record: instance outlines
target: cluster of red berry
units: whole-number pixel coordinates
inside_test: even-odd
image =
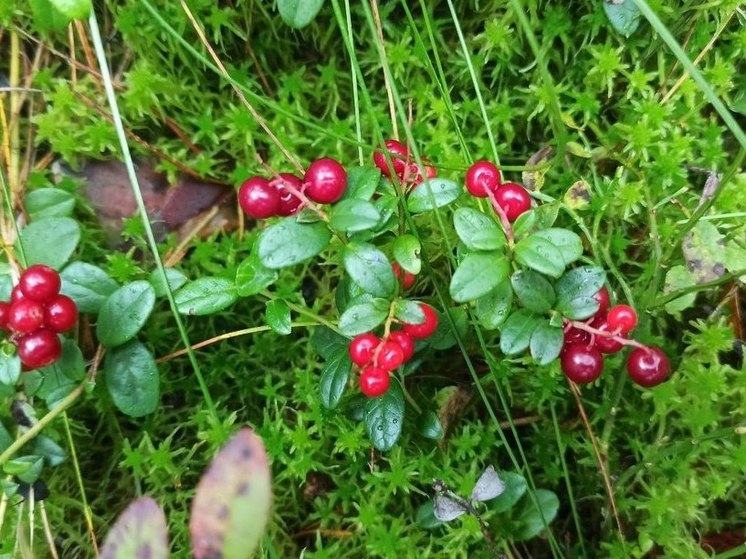
[[[599,304],[599,309],[593,317],[582,323],[566,321],[564,333],[564,344],[560,358],[563,372],[571,380],[577,383],[588,383],[597,379],[602,373],[604,364],[603,354],[611,354],[619,352],[625,345],[634,345],[635,349],[631,352],[627,362],[627,370],[633,381],[644,387],[656,386],[666,380],[670,372],[670,363],[664,352],[659,347],[649,347],[627,339],[628,334],[637,324],[638,319],[635,310],[628,305],[620,304],[610,308],[610,295],[604,286],[594,297]]]
[[[361,368],[359,380],[360,389],[364,395],[371,398],[380,396],[387,392],[390,386],[390,372],[394,370],[411,359],[415,351],[415,340],[429,337],[436,331],[438,324],[438,317],[433,308],[428,305],[421,303],[419,305],[425,316],[425,320],[419,324],[403,323],[403,329],[390,332],[382,339],[370,332],[358,335],[350,342],[349,351],[352,362]]]
[[[9,334],[9,341],[17,346],[18,356],[26,369],[35,369],[50,365],[59,359],[61,352],[61,343],[57,334],[68,331],[74,327],[78,317],[78,309],[73,300],[59,293],[61,286],[60,275],[53,269],[43,265],[32,265],[22,273],[18,283],[13,289],[9,302],[0,302],[0,328]]]
[[[423,161],[425,168],[424,173],[420,167],[413,159],[407,147],[397,140],[390,139],[385,141],[385,148],[391,159],[391,163],[396,176],[406,192],[413,189],[427,179],[431,179],[437,177],[437,170],[433,167],[426,164],[426,160]],[[373,157],[374,163],[386,177],[392,178],[391,173],[391,169],[385,156],[382,151],[376,151]]]
[[[471,195],[481,198],[489,198],[494,208],[499,214],[501,210],[509,222],[513,222],[522,214],[529,210],[531,206],[531,198],[527,190],[515,182],[502,182],[501,170],[491,162],[484,160],[479,160],[468,169],[465,180],[466,189]]]
[[[253,177],[244,182],[239,189],[238,196],[239,205],[246,214],[256,219],[264,219],[275,216],[286,217],[297,213],[308,200],[321,204],[331,204],[338,201],[343,195],[347,185],[347,174],[343,166],[336,160],[329,158],[322,158],[311,163],[302,179],[290,173],[282,173],[271,179],[260,177]]]

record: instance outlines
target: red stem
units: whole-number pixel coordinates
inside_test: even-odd
[[[493,208],[500,218],[507,238],[510,246],[512,246],[514,241],[514,235],[512,227],[508,218],[505,212],[496,200],[494,192],[492,190],[486,189]]]
[[[583,322],[577,321],[567,321],[566,323],[572,327],[582,330],[591,334],[594,336],[598,336],[606,338],[610,338],[623,345],[636,347],[643,349],[648,349],[648,347],[634,340],[620,336],[615,332],[610,332],[601,330],[594,328]]]

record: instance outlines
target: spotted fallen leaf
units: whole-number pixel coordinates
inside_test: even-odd
[[[590,203],[590,185],[584,180],[579,180],[572,185],[566,192],[563,200],[566,206],[572,209],[579,209],[586,206]]]
[[[159,505],[151,497],[140,497],[131,503],[119,517],[105,539],[100,555],[100,559],[166,559],[169,555],[169,546],[166,519]]]
[[[271,477],[267,455],[261,439],[248,428],[244,428],[234,435],[215,457],[199,482],[191,508],[190,529],[195,559],[244,559],[252,556],[261,539],[270,515],[271,499]]]
[[[544,177],[548,169],[547,167],[539,170],[527,170],[522,172],[522,178],[523,184],[528,190],[535,191],[541,190],[544,182]],[[551,158],[553,154],[553,149],[549,146],[545,146],[533,154],[526,162],[526,167],[537,166]]]
[[[725,247],[723,238],[715,225],[706,221],[700,221],[691,230],[684,239],[682,248],[688,269],[694,277],[695,283],[699,284],[716,280],[725,273]]]

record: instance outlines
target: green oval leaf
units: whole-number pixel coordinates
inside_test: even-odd
[[[427,438],[435,440],[441,440],[444,434],[442,426],[437,414],[431,410],[427,410],[420,415],[417,419],[416,425],[419,432],[421,434]]]
[[[352,364],[347,345],[335,348],[333,353],[329,356],[321,375],[319,384],[319,388],[322,405],[328,409],[335,409],[341,399],[348,382],[350,373],[352,368]]]
[[[80,228],[76,221],[67,217],[51,217],[36,221],[28,225],[22,230],[16,242],[16,251],[25,254],[27,265],[43,264],[59,270],[69,259],[75,250],[80,240]]]
[[[287,335],[291,333],[291,309],[284,300],[279,299],[266,302],[265,315],[265,320],[268,326],[275,332],[281,335]]]
[[[546,313],[551,309],[555,301],[555,291],[551,284],[545,277],[538,273],[531,270],[519,270],[512,275],[511,280],[511,284],[516,295],[521,304],[526,308],[537,313]]]
[[[367,243],[351,242],[346,246],[343,254],[344,266],[351,279],[368,293],[380,297],[388,298],[393,296],[397,288],[397,282],[390,263],[384,253],[374,246]]]
[[[73,340],[65,339],[62,343],[62,354],[58,361],[47,367],[25,373],[21,377],[27,394],[36,396],[45,400],[47,406],[51,408],[77,387],[85,376],[85,362],[81,350]]]
[[[19,381],[21,370],[21,363],[19,358],[16,354],[10,355],[6,354],[3,350],[0,350],[0,384],[13,387]]]
[[[192,504],[189,526],[195,559],[212,559],[220,557],[228,559],[247,559],[253,555],[261,540],[269,519],[272,500],[271,477],[268,458],[261,439],[247,427],[237,432],[217,454],[200,480]]]
[[[116,407],[123,413],[132,417],[140,417],[154,412],[158,405],[160,393],[159,389],[160,379],[155,361],[149,350],[140,341],[133,341],[125,345],[117,347],[107,353],[105,359],[106,383],[108,391]]]
[[[117,290],[108,297],[102,306],[98,316],[97,327],[97,338],[105,347],[109,348],[124,344],[133,338],[144,325],[152,311],[155,301],[155,293],[153,287],[146,281],[140,280],[125,285]]]
[[[546,365],[552,362],[559,357],[564,341],[564,336],[562,327],[558,326],[553,326],[548,322],[541,322],[536,328],[531,336],[530,343],[530,352],[535,361],[540,365]]]
[[[62,14],[71,19],[85,19],[89,17],[92,9],[92,0],[50,0],[53,6]]]
[[[354,336],[372,330],[385,321],[388,315],[389,307],[388,301],[381,299],[375,299],[371,301],[351,306],[341,315],[338,326],[342,333],[348,336]]]
[[[330,213],[330,217],[329,226],[336,230],[348,233],[368,230],[376,227],[381,219],[381,215],[376,207],[371,203],[367,201],[355,199],[347,199],[340,201],[332,206]]]
[[[520,502],[520,509],[515,519],[516,525],[516,529],[511,532],[512,536],[518,541],[525,541],[533,538],[542,532],[545,526],[550,524],[556,516],[559,508],[559,500],[553,491],[538,488],[535,492],[535,498],[538,503],[538,508],[533,499],[525,497]]]
[[[450,285],[450,293],[454,301],[462,303],[477,299],[489,293],[506,280],[509,270],[509,265],[507,259],[499,253],[470,253],[464,258],[454,273]]]
[[[237,299],[237,293],[234,283],[227,279],[216,277],[203,277],[187,284],[176,293],[174,298],[179,312],[186,315],[206,315],[213,314],[222,310],[233,304]]]
[[[536,233],[516,243],[514,251],[515,259],[523,266],[527,267],[554,278],[559,278],[565,270],[565,262],[558,247],[549,241],[541,237],[537,237]]]
[[[677,265],[669,269],[665,276],[664,293],[668,293],[695,285],[695,280],[693,275],[685,266]],[[697,292],[685,295],[667,303],[664,307],[668,313],[673,314],[681,311],[691,306],[697,297]]]
[[[394,308],[394,317],[407,324],[422,324],[425,320],[425,315],[421,307],[419,302],[410,300],[402,300],[404,299],[396,301]]]
[[[167,295],[166,280],[172,293],[181,288],[188,280],[185,274],[183,274],[180,270],[173,268],[165,268],[166,282],[157,268],[149,274],[148,279],[149,283],[153,286],[156,297],[164,297]]]
[[[453,219],[456,232],[463,243],[471,250],[483,250],[488,251],[501,249],[505,246],[506,240],[504,233],[492,219],[484,214],[471,208],[459,208],[454,213]]]
[[[500,472],[500,477],[505,484],[505,490],[497,497],[489,502],[487,505],[489,509],[497,513],[503,513],[509,511],[527,491],[528,485],[525,478],[520,474],[513,472]]]
[[[39,435],[34,440],[32,446],[32,453],[43,458],[45,465],[51,467],[55,467],[63,463],[67,458],[67,452],[56,441],[44,435]]]
[[[310,24],[315,18],[323,5],[324,0],[278,0],[277,5],[281,17],[286,24],[294,28],[302,28]]]
[[[264,266],[261,262],[256,251],[252,251],[248,258],[244,259],[238,267],[236,271],[235,281],[238,295],[242,297],[246,297],[257,294],[276,281],[279,276],[279,272],[274,269],[270,269]]]
[[[32,221],[50,217],[69,217],[75,206],[75,199],[73,195],[64,190],[53,188],[41,188],[29,192],[24,198],[24,207],[28,213]]]
[[[559,251],[564,261],[565,266],[568,266],[580,258],[583,253],[583,247],[581,238],[575,233],[566,229],[556,228],[550,228],[534,233],[534,237],[542,238],[552,243]]]
[[[486,329],[493,330],[503,324],[508,317],[512,306],[513,296],[513,292],[510,282],[504,281],[498,285],[495,289],[486,295],[481,297],[476,300],[475,313],[479,321]]]
[[[407,202],[410,211],[414,213],[429,211],[448,205],[457,199],[462,194],[462,187],[457,183],[449,179],[441,178],[435,178],[424,181],[409,193]]]
[[[393,447],[401,435],[405,410],[403,394],[398,382],[392,382],[390,389],[383,396],[368,399],[365,406],[364,423],[369,437],[375,448],[381,451],[388,451]]]
[[[555,288],[557,295],[557,302],[556,309],[570,320],[584,320],[591,317],[597,312],[599,307],[598,303],[593,297],[603,286],[606,275],[604,270],[595,266],[581,266],[568,271],[556,282]]]
[[[169,555],[168,530],[165,515],[157,503],[151,497],[139,497],[131,503],[117,519],[115,523],[106,536],[100,555],[100,559],[131,559],[135,558],[162,559],[167,559]]]
[[[408,234],[404,234],[396,238],[393,244],[393,254],[394,258],[404,270],[416,275],[420,273],[421,269],[421,261],[420,257],[421,245],[420,241],[412,235]]]
[[[352,199],[370,201],[374,194],[381,178],[381,170],[374,166],[360,166],[347,169],[347,186],[343,196],[342,201]]]
[[[34,483],[40,476],[44,464],[43,457],[35,455],[27,455],[8,460],[3,466],[3,470],[6,474],[14,476],[19,480],[25,483],[30,484]]]
[[[314,349],[323,359],[328,360],[338,349],[343,348],[347,351],[350,340],[327,327],[323,326],[314,329],[313,333],[311,337],[311,342]]]
[[[323,222],[310,223],[300,223],[291,218],[287,218],[263,230],[257,241],[257,253],[262,264],[271,269],[279,269],[297,264],[315,256],[328,246],[331,239],[331,233]]]
[[[509,356],[518,354],[528,348],[532,334],[542,321],[535,315],[526,309],[520,309],[509,316],[504,325],[501,332],[500,343],[500,349],[504,354]]]
[[[117,282],[110,278],[106,272],[96,266],[82,262],[72,262],[64,268],[60,274],[62,281],[61,292],[74,300],[80,313],[98,313],[105,300],[120,287]]]

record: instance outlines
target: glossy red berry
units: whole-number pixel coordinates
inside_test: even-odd
[[[389,152],[394,170],[397,176],[401,177],[406,169],[406,160],[409,154],[407,147],[397,140],[390,139],[385,141],[385,149]],[[378,150],[373,154],[374,163],[382,172],[386,176],[391,177],[390,169],[386,158],[382,150]]]
[[[583,330],[573,327],[572,327],[564,331],[564,345],[575,344],[589,344],[591,337],[589,333]]]
[[[401,267],[398,263],[394,262],[392,265],[392,269],[396,277],[400,284],[405,290],[410,289],[416,280],[416,276],[413,274],[401,268]]]
[[[44,307],[41,303],[28,299],[11,304],[8,317],[8,325],[11,330],[23,334],[32,332],[42,327],[44,323],[44,315],[45,317]]]
[[[12,305],[23,300],[26,300],[26,298],[23,294],[18,285],[16,285],[11,292],[10,304]]]
[[[429,337],[436,331],[438,324],[438,317],[434,309],[428,305],[422,303],[418,304],[425,314],[425,319],[423,323],[419,324],[404,324],[403,329],[405,333],[414,339],[421,339]]]
[[[377,397],[382,395],[388,391],[391,382],[389,372],[379,367],[370,365],[362,369],[359,380],[359,385],[363,394],[368,397]]]
[[[636,326],[637,322],[637,315],[634,309],[627,305],[617,305],[608,310],[607,321],[610,331],[619,331],[626,334]]]
[[[670,373],[670,363],[665,353],[659,348],[654,346],[646,348],[636,348],[630,353],[627,364],[627,369],[630,376],[634,382],[644,387],[652,387],[662,383],[667,379]]]
[[[425,178],[427,179],[431,179],[436,177],[437,175],[437,170],[436,168],[432,166],[426,165],[425,170],[426,170],[425,174]]]
[[[61,280],[58,272],[52,268],[44,265],[32,265],[22,273],[19,280],[18,287],[26,298],[42,303],[46,302],[59,293],[61,286]]]
[[[245,181],[238,190],[238,201],[241,208],[245,214],[255,219],[265,219],[277,215],[279,211],[280,201],[280,196],[277,189],[266,179],[261,177],[254,177]]]
[[[61,354],[62,349],[60,341],[57,335],[51,330],[45,328],[41,328],[20,338],[18,342],[18,354],[23,365],[29,369],[36,369],[50,365],[59,359]]]
[[[388,371],[395,370],[404,363],[404,353],[400,345],[395,342],[389,340],[385,340],[378,353],[376,363],[377,366]]]
[[[308,168],[304,177],[305,193],[311,200],[321,204],[330,204],[339,200],[344,193],[347,185],[347,174],[343,166],[335,160],[330,158],[323,158],[313,162]]]
[[[495,192],[495,198],[497,202],[504,211],[509,221],[511,222],[530,209],[531,205],[531,198],[526,189],[516,183],[509,182],[500,186]]]
[[[468,192],[472,195],[478,197],[487,197],[489,191],[495,192],[501,183],[501,177],[500,170],[491,162],[485,160],[481,160],[476,162],[468,169],[465,180],[465,185]]]
[[[595,335],[593,344],[600,352],[607,354],[617,353],[623,348],[623,344],[609,336]],[[606,316],[602,316],[594,319],[590,325],[594,328],[603,332],[613,332],[610,328],[606,320]]]
[[[10,330],[8,324],[10,312],[10,306],[11,306],[9,302],[0,302],[0,329],[6,331]]]
[[[398,344],[403,353],[403,359],[406,364],[413,356],[415,351],[415,347],[413,339],[403,331],[392,331],[390,334],[388,339],[392,342]]]
[[[576,383],[582,384],[589,383],[597,379],[601,375],[603,368],[603,357],[597,349],[583,344],[570,344],[564,348],[561,357],[561,368],[566,377]]]
[[[73,300],[64,295],[58,295],[47,304],[45,310],[45,326],[58,333],[66,332],[73,328],[78,318],[78,310],[76,305]]]
[[[604,285],[593,297],[599,304],[599,308],[594,316],[598,317],[606,314],[609,308],[610,304],[610,296],[608,290]]]
[[[377,348],[381,341],[378,337],[370,333],[366,333],[356,336],[351,342],[349,348],[349,352],[352,362],[361,367],[369,363],[372,359],[376,348]]]
[[[286,217],[297,213],[302,203],[300,199],[289,191],[285,186],[286,184],[301,192],[302,190],[302,180],[298,177],[289,173],[282,173],[270,183],[277,189],[279,195],[279,208],[278,212],[280,216]]]

